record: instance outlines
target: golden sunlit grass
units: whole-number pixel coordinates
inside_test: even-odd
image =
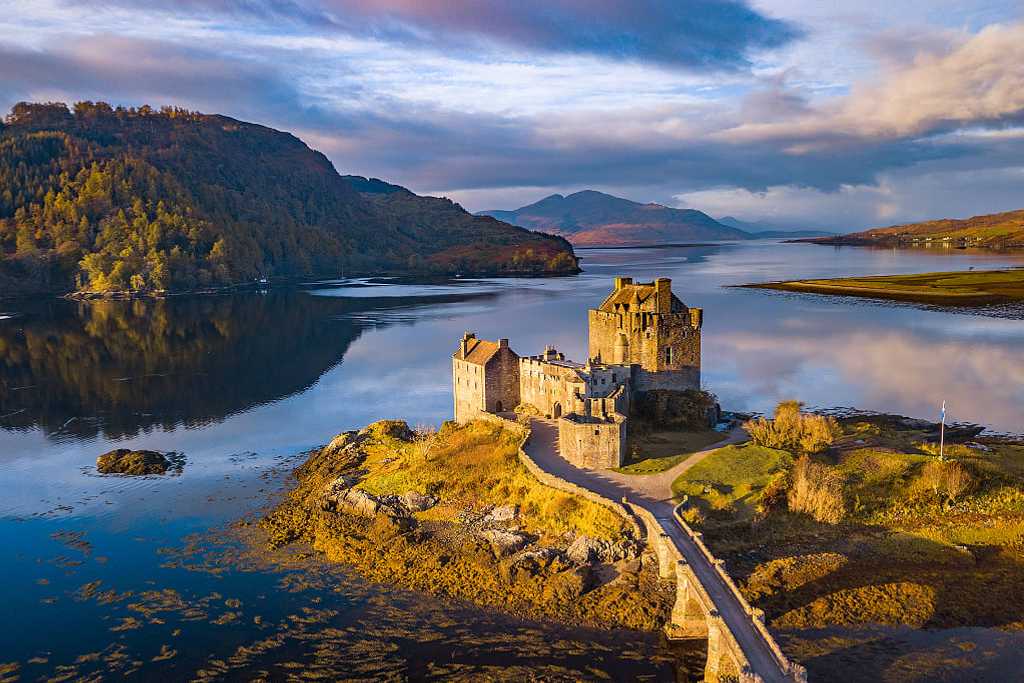
[[[573,623],[652,630],[663,624],[670,598],[650,568],[620,567],[617,578],[594,585],[596,577],[588,567],[577,567],[557,558],[545,565],[523,564],[499,554],[460,520],[480,515],[496,505],[517,505],[521,513],[515,524],[535,539],[534,548],[566,543],[566,539],[583,534],[615,541],[625,539],[626,524],[617,514],[598,504],[542,485],[522,466],[517,457],[518,436],[487,421],[460,426],[447,422],[439,432],[408,440],[395,436],[385,422],[370,427],[368,438],[355,449],[314,451],[305,465],[296,470],[298,485],[261,523],[274,547],[302,539],[334,561],[349,564],[370,579],[491,606],[526,616],[553,618]],[[372,494],[401,494],[411,491],[437,496],[441,501],[434,508],[414,515],[418,523],[410,532],[383,514],[371,519],[323,510],[320,502],[325,489],[340,475],[361,476],[357,485]]]
[[[402,494],[409,491],[435,495],[441,499],[440,505],[422,514],[425,519],[450,520],[465,510],[485,510],[493,506],[519,505],[522,527],[541,536],[559,537],[567,532],[609,539],[620,537],[625,527],[621,517],[607,508],[585,499],[550,488],[537,481],[520,462],[517,455],[519,437],[496,424],[480,421],[462,427],[449,422],[435,435],[410,443],[386,436],[366,448],[367,456],[364,466],[368,471],[358,487],[375,494]]]
[[[1024,299],[1024,269],[1008,270],[941,272],[904,275],[798,280],[757,284],[747,286],[788,291],[855,296],[949,304],[972,304],[994,303]]]

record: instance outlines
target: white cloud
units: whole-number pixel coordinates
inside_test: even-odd
[[[768,140],[789,140],[793,153],[801,153],[837,141],[850,142],[849,138],[898,138],[925,135],[957,126],[995,124],[1024,115],[1024,23],[1009,25],[992,25],[971,36],[959,36],[953,41],[942,41],[946,51],[938,50],[939,42],[919,43],[924,51],[915,51],[909,63],[886,65],[877,81],[857,84],[849,95],[827,103],[804,115],[782,122],[748,122],[718,134],[721,139],[737,143]]]

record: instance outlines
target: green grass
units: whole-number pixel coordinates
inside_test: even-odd
[[[725,435],[719,432],[709,430],[700,432],[654,432],[638,437],[630,443],[631,451],[628,464],[615,470],[626,474],[654,474],[666,471],[696,452],[701,451],[725,439]]]
[[[673,482],[672,489],[677,498],[683,495],[703,501],[712,509],[734,508],[747,512],[751,511],[756,494],[776,475],[790,466],[792,458],[789,453],[752,444],[726,446],[693,466]]]
[[[757,284],[748,286],[790,291],[952,304],[975,304],[1024,300],[1024,268],[1009,270],[940,272],[905,275],[798,280]]]

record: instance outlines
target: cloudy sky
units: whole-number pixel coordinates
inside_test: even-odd
[[[551,193],[593,188],[628,197],[754,220],[843,230],[905,221],[1024,208],[1024,4],[1016,0],[444,0],[0,0],[0,108],[21,100],[103,100],[116,104],[169,104],[223,114],[293,132],[331,158],[340,172],[383,177],[420,193],[450,196],[471,210],[518,207]]]

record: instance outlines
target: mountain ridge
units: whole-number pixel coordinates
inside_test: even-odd
[[[494,210],[480,212],[476,215],[489,215],[525,228],[548,231],[563,236],[576,246],[623,245],[664,242],[734,240],[751,239],[746,232],[722,224],[697,209],[677,209],[654,203],[644,204],[593,190],[583,190],[568,195],[552,194],[534,203],[512,211]]]
[[[730,216],[718,217],[716,220],[725,225],[746,231],[756,239],[767,238],[790,238],[835,236],[833,232],[815,229],[800,229],[792,230],[775,224],[762,221],[746,221]]]

